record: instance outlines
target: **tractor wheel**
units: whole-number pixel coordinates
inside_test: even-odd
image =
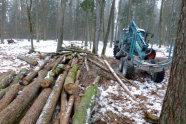
[[[116,55],[119,51],[120,50],[117,45],[114,45],[114,49],[113,52],[114,56],[116,59],[120,59],[121,58],[116,56]]]
[[[165,75],[165,71],[163,67],[163,70],[159,72],[155,72],[152,76],[152,80],[157,83],[159,83],[163,81]]]
[[[123,65],[125,61],[125,58],[123,57],[121,57],[119,63],[119,70],[121,73],[123,69]]]
[[[132,62],[126,59],[124,62],[123,66],[122,73],[126,78],[131,79],[135,76],[134,75],[135,71],[134,66]]]
[[[152,48],[152,52],[151,49],[148,48],[146,52],[146,54],[149,54],[147,55],[145,56],[145,60],[150,59],[155,59],[156,55],[156,51],[153,49]],[[151,52],[150,54],[149,55],[150,50]]]

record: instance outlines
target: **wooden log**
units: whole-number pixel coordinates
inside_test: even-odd
[[[3,98],[0,100],[0,112],[10,104],[16,96],[21,86],[22,85],[16,84],[14,85],[13,85]]]
[[[0,89],[6,88],[10,83],[13,78],[15,74],[15,71],[13,71],[3,79],[0,83]]]
[[[35,80],[30,84],[24,88],[21,94],[17,96],[15,100],[12,102],[4,109],[0,112],[0,124],[13,124],[15,121],[21,114],[27,106],[33,99],[37,94],[39,90],[40,86],[40,81],[44,78],[47,73],[47,71],[40,71],[39,74],[38,78]]]
[[[27,112],[23,118],[20,122],[20,124],[35,124],[37,120],[39,117],[40,113],[41,113],[44,106],[52,90],[50,88],[47,88],[43,89],[39,96],[37,98],[34,102],[33,104]]]
[[[80,50],[67,48],[62,48],[62,51],[68,51],[80,53],[84,53],[88,54],[93,55],[90,51],[84,50],[82,50],[78,49]]]
[[[17,56],[17,58],[26,62],[34,66],[35,66],[39,63],[37,61],[25,56]]]
[[[132,100],[136,101],[136,98],[132,95],[127,87],[117,75],[110,65],[107,61],[108,60],[104,60],[105,63],[113,75],[122,87],[125,91],[132,99]]]
[[[74,102],[74,95],[71,95],[68,102],[65,114],[64,115],[63,119],[62,119],[60,124],[68,124],[69,122],[69,120],[71,113]]]
[[[23,79],[23,85],[27,85],[37,76],[39,71],[44,68],[44,66],[48,63],[49,59],[48,57],[41,66],[35,68],[35,70],[33,71],[27,76]]]
[[[66,110],[67,102],[67,95],[64,89],[63,88],[61,95],[61,103],[60,116],[60,123],[62,123]]]
[[[6,92],[8,92],[12,85],[16,84],[22,79],[25,74],[27,70],[27,69],[24,68],[20,70],[22,71],[19,72],[19,75],[18,73],[12,82],[9,86],[5,88],[0,90],[0,98],[2,98]]]
[[[64,69],[64,65],[62,64],[60,64],[53,70],[52,71],[50,74],[50,77],[55,77],[59,75]]]
[[[62,99],[61,104],[61,113],[60,124],[68,124],[69,123],[69,119],[71,114],[72,108],[74,104],[75,98],[75,94],[70,96],[67,106],[66,103],[67,101],[65,91],[62,92],[61,101]],[[76,75],[76,79],[75,84],[78,85],[79,84],[79,80],[78,79],[80,75],[81,71],[79,70],[78,70]]]
[[[9,71],[7,72],[6,72],[2,74],[1,73],[0,80],[1,81],[8,75],[13,71]]]
[[[95,80],[93,84],[96,84],[93,86],[88,87],[84,95],[81,100],[79,106],[78,104],[78,108],[77,108],[73,117],[73,124],[84,124],[89,123],[91,115],[94,105],[97,95],[98,90],[97,85],[100,80],[100,79],[99,75]]]
[[[76,92],[78,87],[77,86],[75,83],[76,78],[76,74],[79,68],[75,63],[73,66],[68,73],[68,74],[65,80],[64,86],[65,90],[68,94],[72,94]]]
[[[63,86],[64,81],[67,74],[67,72],[64,72],[64,74],[61,74],[58,78],[54,87],[53,88],[53,89],[46,103],[46,104],[43,109],[40,116],[39,117],[39,118],[36,123],[37,124],[49,124],[51,120],[53,114],[58,100],[60,95],[60,92]]]
[[[85,59],[85,66],[88,73],[90,70],[88,64],[86,56]]]
[[[65,55],[60,56],[57,60],[56,60],[54,65],[52,69],[53,70],[57,69],[56,68],[62,60],[63,59]]]
[[[41,83],[41,86],[44,88],[46,88],[53,84],[54,82],[55,77],[61,73],[64,69],[64,65],[63,64],[59,64],[59,65],[56,69],[52,71],[52,70],[48,72],[47,76],[45,77]]]

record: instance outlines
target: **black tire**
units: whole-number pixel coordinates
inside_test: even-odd
[[[117,45],[114,45],[114,49],[113,52],[114,56],[116,59],[120,59],[121,58],[116,56],[116,55],[119,51],[120,50]]]
[[[152,76],[152,80],[157,83],[159,83],[163,81],[165,75],[165,71],[163,67],[163,70],[159,72],[155,72]]]
[[[134,66],[132,62],[126,59],[124,62],[123,66],[122,73],[126,78],[131,79],[135,76],[134,75],[135,71]]]
[[[123,66],[125,59],[124,57],[121,57],[119,63],[119,67],[118,67],[120,72],[122,72],[123,68]]]

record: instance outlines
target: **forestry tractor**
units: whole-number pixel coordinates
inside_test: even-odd
[[[124,29],[120,36],[119,40],[116,40],[114,43],[114,54],[115,58],[120,60],[119,65],[119,69],[126,78],[130,79],[134,77],[135,69],[135,68],[140,69],[145,71],[149,74],[151,75],[153,81],[158,83],[162,81],[164,78],[165,72],[164,67],[171,63],[172,61],[171,53],[172,55],[174,52],[175,44],[175,42],[173,46],[173,40],[171,43],[169,53],[167,60],[155,63],[156,52],[153,48],[152,50],[152,45],[150,49],[149,46],[149,39],[153,38],[153,34],[149,33],[144,30],[137,27],[134,21],[133,20],[129,27]],[[174,49],[173,47],[174,45]]]

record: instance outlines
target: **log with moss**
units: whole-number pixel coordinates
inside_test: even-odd
[[[90,123],[90,119],[91,115],[94,105],[94,104],[96,100],[97,95],[98,97],[98,91],[97,84],[99,83],[100,79],[99,75],[98,78],[97,76],[93,84],[95,85],[88,87],[78,106],[78,108],[77,108],[73,117],[73,124],[83,124]]]
[[[48,72],[47,76],[45,77],[41,83],[41,86],[44,88],[46,88],[53,84],[55,80],[54,80],[56,76],[58,76],[61,72],[62,74],[62,72],[64,69],[64,65],[63,64],[59,64],[56,69],[52,71],[52,70]]]
[[[8,92],[12,85],[17,84],[19,81],[20,83],[20,81],[23,77],[25,74],[27,70],[27,69],[24,68],[22,69],[21,70],[16,76],[13,80],[11,84],[7,87],[3,89],[0,90],[0,99],[3,95],[4,96],[5,93]]]
[[[34,66],[35,66],[39,63],[35,60],[34,60],[31,58],[24,56],[17,56],[17,58],[26,62]]]
[[[39,117],[40,113],[41,113],[44,106],[45,105],[48,98],[52,90],[50,88],[46,88],[44,89],[43,89],[39,96],[37,98],[34,102],[33,104],[29,109],[25,115],[22,119],[20,123],[21,124],[35,124],[37,120]]]
[[[16,85],[13,85],[3,98],[0,100],[0,112],[5,108],[13,101],[16,96],[18,92],[21,87],[22,86],[18,84],[14,84]]]
[[[13,71],[3,79],[0,83],[0,89],[6,88],[10,83],[13,78],[15,74],[15,71]]]
[[[60,95],[64,82],[65,78],[67,74],[65,71],[64,73],[59,76],[54,87],[53,88],[53,89],[44,107],[40,115],[38,120],[37,120],[36,124],[49,124],[51,120],[56,107],[56,105]]]
[[[48,57],[42,64],[42,65],[35,68],[35,70],[34,70],[27,76],[23,79],[23,85],[27,85],[37,76],[39,71],[44,68],[44,66],[48,63],[49,59]]]
[[[67,76],[65,80],[64,86],[65,90],[68,94],[72,94],[76,92],[78,87],[77,86],[75,83],[76,78],[76,74],[79,68],[75,63],[73,66],[69,71]]]
[[[37,79],[35,80],[23,89],[23,90],[20,95],[18,95],[14,101],[10,103],[7,107],[0,112],[0,124],[13,124],[18,117],[22,114],[27,106],[33,99],[37,94],[39,92],[40,86],[40,81],[46,76],[47,72],[48,71],[40,71]]]

